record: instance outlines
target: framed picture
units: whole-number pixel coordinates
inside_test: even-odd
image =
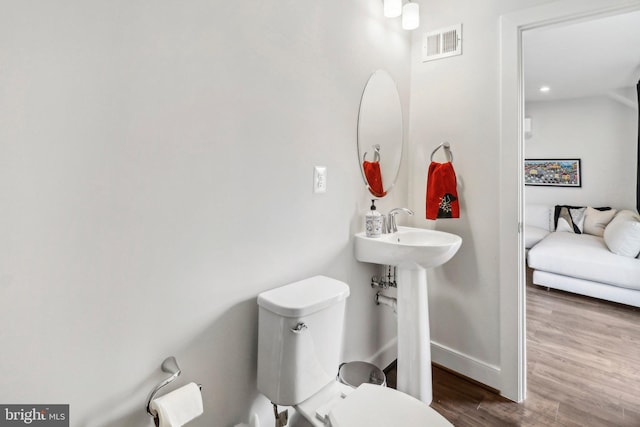
[[[575,187],[581,187],[581,168],[580,159],[525,159],[524,163],[525,185],[542,186]]]

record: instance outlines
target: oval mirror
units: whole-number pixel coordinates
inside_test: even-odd
[[[370,77],[363,92],[359,110],[357,131],[358,159],[363,178],[371,194],[376,197],[384,197],[394,185],[398,176],[401,162],[403,142],[403,123],[400,99],[395,82],[391,76],[385,70],[377,70]]]

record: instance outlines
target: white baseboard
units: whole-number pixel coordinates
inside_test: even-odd
[[[501,374],[500,367],[484,362],[435,342],[431,342],[432,361],[442,366],[488,386],[497,390],[501,389]]]
[[[501,374],[500,367],[489,364],[433,341],[431,343],[431,350],[432,362],[493,388],[499,390],[501,386]],[[390,365],[397,357],[397,338],[394,338],[386,344],[377,352],[365,361],[372,363],[382,369]]]
[[[364,360],[375,365],[381,369],[384,369],[397,359],[397,338],[395,338],[386,343],[380,350],[370,357]]]

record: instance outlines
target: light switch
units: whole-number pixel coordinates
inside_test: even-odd
[[[325,193],[327,190],[327,168],[324,166],[315,166],[314,171],[314,193]]]

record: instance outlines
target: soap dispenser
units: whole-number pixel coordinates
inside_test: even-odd
[[[372,199],[372,204],[369,210],[365,216],[365,228],[367,237],[379,237],[382,235],[384,218],[381,213],[377,212],[375,204],[375,199]]]

